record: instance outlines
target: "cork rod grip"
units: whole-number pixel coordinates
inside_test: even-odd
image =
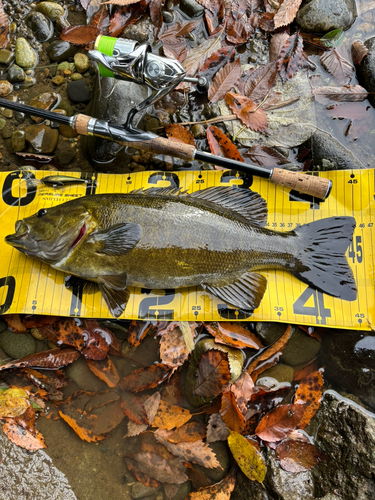
[[[77,114],[76,117],[74,124],[74,127],[77,133],[83,135],[88,135],[88,123],[91,117],[83,114]]]
[[[329,194],[331,189],[332,183],[329,179],[327,179],[303,173],[290,171],[277,168],[274,168],[273,172],[270,178],[271,181],[277,185],[283,186],[299,192],[299,193],[306,194],[324,200]]]
[[[194,159],[195,147],[191,145],[183,143],[172,141],[169,139],[159,137],[145,141],[121,141],[121,144],[146,151],[154,152],[172,156],[187,160],[191,160]]]

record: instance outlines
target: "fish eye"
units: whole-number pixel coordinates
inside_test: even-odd
[[[41,217],[45,215],[46,213],[47,215],[47,210],[45,209],[40,209],[37,213],[37,217]]]

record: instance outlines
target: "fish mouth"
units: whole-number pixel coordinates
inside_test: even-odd
[[[15,247],[17,247],[24,248],[24,244],[23,242],[25,241],[29,234],[30,230],[29,226],[23,221],[17,221],[15,225],[15,231],[17,231],[13,234],[5,236],[5,242]],[[19,234],[20,229],[21,230],[23,231]]]
[[[76,238],[73,242],[70,248],[71,249],[75,248],[77,245],[85,235],[86,233],[87,228],[86,227],[86,223],[84,223],[81,228],[79,232],[77,237]]]

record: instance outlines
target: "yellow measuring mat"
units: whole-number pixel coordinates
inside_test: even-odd
[[[266,200],[268,207],[267,227],[275,231],[290,231],[301,225],[325,218],[339,216],[355,217],[356,225],[352,242],[345,255],[353,272],[358,292],[356,300],[348,301],[338,299],[311,288],[287,272],[279,270],[260,271],[267,279],[268,285],[260,306],[252,314],[232,308],[199,287],[181,289],[153,290],[129,287],[130,298],[122,319],[198,321],[239,320],[262,321],[276,321],[305,325],[324,325],[330,327],[369,330],[374,328],[375,306],[374,261],[375,183],[374,170],[353,170],[324,172],[319,175],[333,180],[331,195],[323,202],[284,188],[278,187],[266,180],[233,171],[138,172],[133,174],[103,174],[60,172],[66,183],[47,185],[40,179],[51,175],[50,171],[19,170],[0,174],[0,234],[1,248],[0,271],[0,314],[18,313],[103,318],[113,318],[98,288],[87,290],[77,284],[68,290],[65,286],[66,274],[23,254],[3,241],[6,236],[14,233],[16,221],[32,215],[42,209],[57,205],[86,195],[105,193],[125,193],[142,188],[174,187],[191,192],[214,186],[236,185],[256,191]],[[78,179],[78,183],[68,183],[66,175]]]

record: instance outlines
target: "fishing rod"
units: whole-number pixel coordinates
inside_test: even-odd
[[[207,83],[205,77],[191,78],[186,76],[186,71],[177,60],[169,59],[153,54],[148,43],[140,46],[135,41],[104,36],[100,36],[95,40],[94,49],[88,52],[89,57],[98,64],[100,75],[133,82],[137,84],[148,86],[152,91],[150,96],[129,111],[125,126],[81,114],[70,117],[0,98],[0,106],[5,108],[68,125],[81,135],[99,137],[141,150],[168,155],[190,161],[198,160],[229,169],[234,169],[252,175],[268,179],[275,184],[324,200],[330,193],[333,183],[328,179],[277,168],[269,169],[222,157],[198,150],[192,145],[176,142],[149,132],[140,130],[134,127],[132,122],[135,115],[167,94],[181,82],[186,81],[203,86]]]

